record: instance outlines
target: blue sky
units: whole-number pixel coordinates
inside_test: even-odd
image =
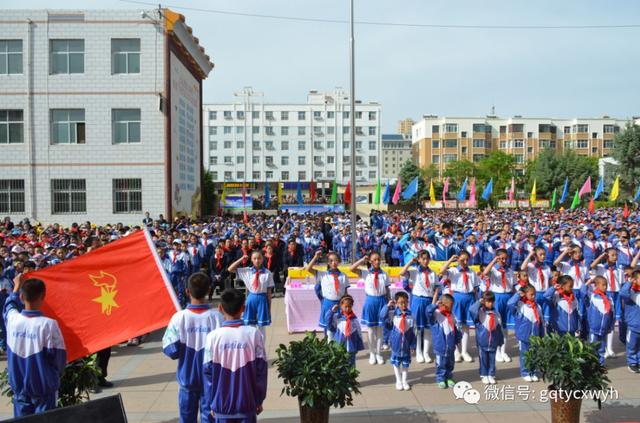
[[[520,30],[442,29],[356,25],[356,97],[364,101],[375,100],[382,104],[383,131],[393,132],[399,119],[406,117],[418,118],[425,114],[459,116],[488,114],[493,104],[499,116],[595,117],[606,114],[622,118],[640,114],[639,98],[640,90],[640,56],[637,52],[640,29]],[[234,92],[247,85],[264,93],[266,102],[304,102],[309,89],[330,90],[338,86],[348,89],[348,24],[298,22],[223,15],[181,9],[177,6],[274,15],[348,20],[348,0],[234,0],[198,1],[172,0],[167,4],[183,14],[216,66],[204,84],[205,102],[232,102]],[[640,2],[636,1],[546,0],[529,1],[423,0],[356,0],[356,20],[467,25],[599,25],[640,24]],[[66,0],[64,8],[113,8],[148,9],[153,7],[111,0],[99,1]],[[40,0],[4,0],[4,8],[53,8],[61,4]]]

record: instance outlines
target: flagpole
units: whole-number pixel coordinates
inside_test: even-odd
[[[356,254],[356,192],[356,159],[355,136],[355,70],[354,72],[355,58],[354,29],[354,0],[350,0],[350,85],[350,141],[351,161],[350,165],[351,187],[351,219],[352,251],[352,258],[355,262]]]

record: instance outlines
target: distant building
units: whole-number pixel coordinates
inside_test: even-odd
[[[404,163],[412,159],[412,146],[411,139],[401,134],[382,134],[382,152],[381,156],[382,170],[382,179],[397,179],[397,178]]]
[[[509,118],[500,118],[495,116],[479,117],[443,117],[428,115],[414,125],[412,131],[412,144],[414,160],[420,167],[437,166],[441,176],[449,162],[466,159],[476,163],[492,151],[502,151],[514,155],[518,172],[523,173],[527,161],[534,159],[543,149],[551,148],[558,151],[573,150],[579,155],[599,158],[608,157],[612,152],[614,135],[626,126],[628,121],[605,116],[601,118],[577,118],[569,119],[513,117]]]
[[[401,134],[408,138],[411,138],[412,130],[413,125],[416,124],[414,120],[410,118],[405,118],[407,119],[400,120],[398,123],[398,131],[397,129],[398,134]]]
[[[315,91],[309,92],[306,104],[264,103],[262,94],[247,88],[237,94],[238,101],[224,104],[205,104],[204,109],[204,130],[208,137],[205,144],[204,165],[211,172],[214,182],[249,182],[254,183],[281,182],[330,182],[335,180],[342,185],[350,181],[350,105],[348,93],[340,89],[326,93]],[[375,102],[356,102],[355,130],[356,134],[356,181],[363,184],[375,183],[380,174],[380,125],[381,105]]]
[[[138,10],[109,10],[64,11],[54,10],[4,10],[0,27],[0,213],[15,219],[29,217],[34,220],[67,224],[89,220],[101,224],[109,222],[139,223],[147,210],[154,218],[161,214],[168,218],[178,213],[200,214],[201,148],[201,85],[213,66],[182,16],[167,9],[142,12]]]

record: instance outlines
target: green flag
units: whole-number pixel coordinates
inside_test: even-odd
[[[574,197],[570,208],[572,210],[579,206],[580,202],[579,194],[579,190],[576,190],[575,196]]]
[[[551,208],[554,209],[556,205],[557,189],[558,188],[554,189],[551,204]]]
[[[337,200],[337,185],[335,179],[333,183],[331,198],[330,200],[330,204],[336,204]]]
[[[378,179],[375,193],[374,198],[374,204],[378,205],[380,204],[381,190],[381,184],[379,179]]]

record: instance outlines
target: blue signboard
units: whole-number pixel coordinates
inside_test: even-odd
[[[244,203],[243,200],[242,195],[226,195],[224,204],[220,204],[224,209],[231,210],[241,210],[245,208],[248,210],[251,210],[253,206],[253,199],[251,195],[246,195]]]
[[[291,205],[284,204],[279,206],[280,211],[287,211],[290,213],[300,214],[309,213],[343,213],[345,209],[343,204],[330,205],[322,204],[313,204]]]

